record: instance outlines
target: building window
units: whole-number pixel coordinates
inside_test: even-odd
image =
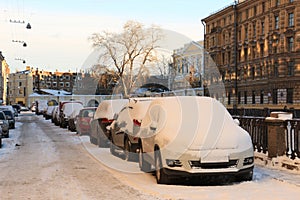
[[[263,57],[264,57],[264,43],[260,44],[260,56]]]
[[[265,2],[263,2],[262,5],[262,13],[266,12],[265,11]]]
[[[248,99],[247,95],[247,91],[244,91],[244,104],[247,104],[247,97]]]
[[[252,91],[252,104],[253,104],[257,103],[255,101],[255,91]]]
[[[238,104],[241,104],[241,92],[239,90],[238,95]]]
[[[260,104],[264,104],[264,92],[265,91],[261,90],[260,97]]]
[[[248,28],[249,27],[245,26],[245,40],[249,39],[248,38]]]
[[[261,34],[264,35],[265,33],[265,23],[263,22],[261,22]]]
[[[274,26],[275,29],[279,29],[279,16],[275,16],[274,23],[275,23]]]
[[[293,76],[294,74],[294,63],[295,62],[291,61],[289,62],[288,63],[288,76]]]
[[[228,96],[228,105],[232,104],[231,103],[231,93],[229,91]]]
[[[278,66],[279,68],[278,63],[279,62],[275,62],[274,67],[274,77],[278,77],[279,75]]]
[[[64,82],[60,82],[59,85],[60,87],[64,87]]]
[[[276,0],[275,5],[278,6],[280,5],[280,0]]]
[[[272,98],[272,102],[273,104],[277,104],[278,102],[278,93],[277,89],[273,89]]]
[[[289,13],[288,16],[288,26],[290,27],[294,26],[294,13]]]
[[[51,82],[47,82],[47,86],[48,88],[51,87]]]
[[[290,3],[294,2],[294,0],[289,0],[289,4]]]
[[[253,81],[255,78],[255,69],[254,65],[251,69],[251,74]]]
[[[65,85],[66,87],[70,87],[70,83],[68,82],[66,82]]]
[[[65,78],[66,80],[70,80],[70,76],[68,75],[66,75]]]
[[[256,37],[256,24],[254,22],[253,27],[253,37]]]
[[[22,82],[19,82],[19,86],[22,86]]]
[[[286,102],[289,104],[293,104],[293,88],[288,88],[287,91],[287,97]]]
[[[287,40],[287,48],[288,52],[289,52],[293,51],[294,47],[294,38],[292,37],[288,37]]]
[[[54,82],[52,83],[53,87],[57,87],[57,82]]]
[[[248,59],[248,48],[244,48],[244,56],[246,62]]]

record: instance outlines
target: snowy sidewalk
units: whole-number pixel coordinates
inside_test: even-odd
[[[299,159],[293,160],[290,159],[285,156],[273,158],[273,159],[268,158],[266,154],[255,152],[255,163],[254,176],[254,180],[257,178],[262,178],[260,177],[255,177],[255,174],[259,174],[261,176],[268,176],[279,181],[290,183],[296,185],[300,187],[300,163]],[[260,173],[255,173],[258,172]]]

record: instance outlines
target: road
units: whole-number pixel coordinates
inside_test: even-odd
[[[292,174],[285,179],[281,178],[287,173],[262,168],[258,166],[255,167],[254,180],[250,182],[246,182],[224,185],[206,186],[200,185],[192,186],[183,184],[179,185],[157,185],[154,176],[148,173],[142,173],[138,168],[138,164],[134,162],[126,162],[118,157],[112,156],[107,148],[99,148],[89,143],[89,138],[86,136],[79,136],[65,129],[62,129],[43,119],[42,116],[37,116],[31,113],[24,113],[19,118],[15,129],[10,132],[11,138],[2,140],[4,144],[0,152],[0,199],[121,199],[125,200],[146,199],[154,200],[165,199],[259,199],[294,199],[300,196],[300,174]]]

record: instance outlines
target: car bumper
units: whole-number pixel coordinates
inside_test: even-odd
[[[223,177],[236,178],[250,174],[252,174],[254,166],[250,166],[250,167],[239,170],[228,170],[208,171],[204,170],[201,172],[192,173],[190,172],[185,171],[181,171],[174,169],[167,168],[163,168],[164,173],[170,177],[182,178],[185,177],[195,177],[202,178],[209,177],[210,179],[214,177]]]

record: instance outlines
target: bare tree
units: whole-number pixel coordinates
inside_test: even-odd
[[[99,58],[99,62],[102,70],[108,72],[115,71],[119,79],[119,83],[122,87],[123,93],[126,98],[138,84],[138,82],[144,80],[150,73],[147,67],[149,65],[157,60],[154,53],[158,47],[157,43],[162,37],[161,30],[154,25],[149,28],[145,28],[141,23],[134,21],[128,21],[123,27],[123,33],[113,33],[104,31],[103,33],[94,33],[90,38],[93,44],[93,47],[99,49],[100,53]]]

